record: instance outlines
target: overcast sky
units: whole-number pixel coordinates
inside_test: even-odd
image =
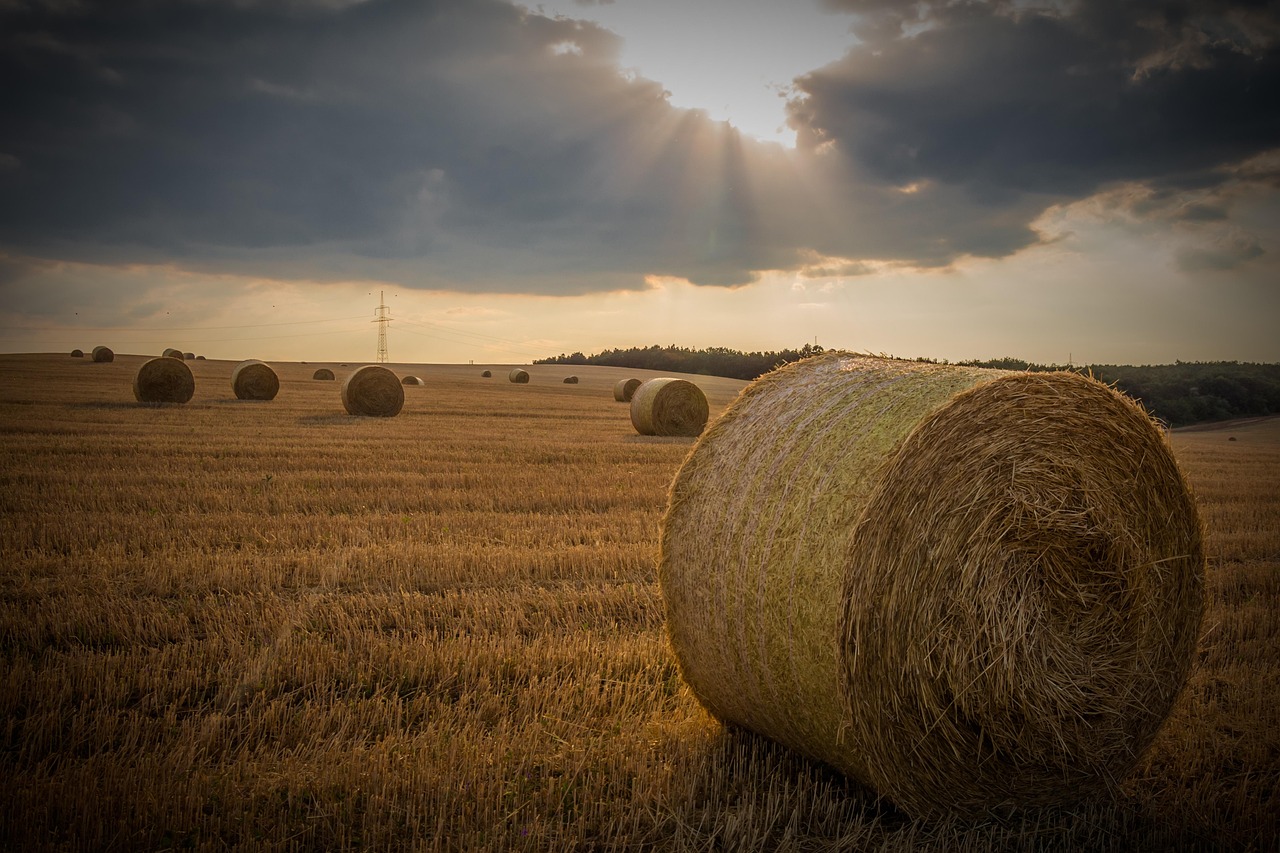
[[[120,352],[158,352],[168,345],[225,358],[373,360],[378,295],[391,305],[390,358],[407,362],[518,362],[559,353],[656,343],[758,350],[817,342],[829,347],[953,359],[1010,355],[1048,362],[1280,361],[1280,4],[1215,0],[1005,0],[903,4],[889,0],[595,0],[517,4],[491,0],[0,0],[0,351],[65,350],[105,343]]]

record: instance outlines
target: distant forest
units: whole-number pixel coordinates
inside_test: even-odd
[[[962,365],[1015,370],[1045,371],[1066,370],[1090,374],[1141,401],[1155,416],[1172,426],[1280,413],[1280,365],[1233,362],[1177,362],[1171,365],[1136,366],[1107,364],[1078,366],[1037,364],[1014,358],[955,362]],[[719,347],[698,350],[673,346],[605,350],[589,357],[580,352],[534,361],[541,364],[602,365],[737,378],[749,381],[779,366],[826,351],[820,346],[807,344],[800,348],[771,352],[745,352]],[[922,358],[915,361],[938,363],[949,362]]]

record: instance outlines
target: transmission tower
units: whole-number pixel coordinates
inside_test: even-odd
[[[384,363],[388,362],[388,353],[386,327],[391,320],[388,314],[389,309],[385,304],[383,296],[384,292],[380,290],[380,304],[375,313],[377,318],[372,322],[377,323],[379,327],[378,332],[377,363]]]

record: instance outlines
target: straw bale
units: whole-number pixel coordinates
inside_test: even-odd
[[[203,355],[199,355],[195,356],[196,360],[206,360],[206,357]]]
[[[99,363],[106,363],[114,361],[114,352],[109,347],[100,345],[101,346],[95,346],[91,353],[92,361]]]
[[[280,388],[278,376],[270,366],[259,360],[251,359],[240,363],[234,368],[231,378],[231,385],[237,399],[266,401],[274,399]]]
[[[630,402],[636,390],[643,382],[637,378],[620,379],[615,385],[614,390],[614,397],[615,401],[624,402]]]
[[[403,386],[391,370],[377,365],[367,365],[357,369],[346,379],[341,388],[341,397],[344,407],[349,414],[384,417],[393,417],[401,411],[404,401]]]
[[[191,371],[184,361],[170,357],[160,356],[149,360],[142,364],[135,377],[133,385],[134,396],[138,402],[151,403],[186,403],[193,397],[195,382]]]
[[[510,372],[508,377],[510,382],[520,384],[527,384],[529,381],[529,374],[525,370],[518,368],[513,368]]]
[[[162,353],[163,357],[168,357],[180,360],[185,359],[182,351],[175,348],[165,348]]]
[[[184,352],[183,355],[184,360],[195,360],[196,358],[195,354],[191,352]]]
[[[566,384],[579,384],[579,378],[575,375],[571,375],[564,378],[563,383]]]
[[[419,377],[411,375],[406,375],[401,381],[403,385],[419,386],[424,385],[424,381]]]
[[[1204,604],[1204,552],[1198,511],[1161,430],[1137,404],[1103,384],[1072,373],[1030,374],[863,358],[836,353],[786,366],[752,383],[700,439],[674,481],[661,534],[660,576],[670,639],[685,678],[701,702],[720,719],[764,735],[835,767],[916,816],[997,812],[1019,807],[1068,803],[1111,787],[1132,768],[1167,716],[1193,662]]]
[[[74,349],[70,353],[71,357],[79,358],[83,358],[84,354],[82,350],[78,349]]]
[[[486,369],[481,374],[483,378],[492,378],[492,371]]]
[[[649,380],[640,385],[631,398],[630,415],[634,427],[641,435],[668,436],[697,436],[703,431],[708,419],[709,409],[705,395],[697,385],[686,380],[668,377]]]
[[[320,368],[314,371],[313,376],[313,380],[335,380],[335,375],[332,370],[325,368]]]

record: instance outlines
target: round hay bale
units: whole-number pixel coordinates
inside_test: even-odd
[[[423,380],[419,377],[411,375],[406,375],[401,381],[403,385],[420,386],[425,384]]]
[[[191,352],[183,352],[183,360],[195,360],[196,358],[195,354]]]
[[[492,370],[484,370],[481,374],[483,378],[492,378]]]
[[[335,375],[332,370],[325,368],[320,368],[314,371],[313,376],[313,380],[335,380]]]
[[[70,354],[71,357],[78,358],[83,358],[84,354],[82,350],[78,349],[73,349]]]
[[[916,816],[1068,803],[1115,784],[1134,764],[1168,714],[1193,661],[1204,604],[1204,552],[1197,508],[1162,432],[1137,404],[1105,385],[1072,373],[1012,373],[833,354],[790,364],[752,383],[696,444],[673,483],[661,533],[660,577],[670,638],[684,676],[701,702],[719,719],[760,733],[841,770]]]
[[[184,356],[183,352],[175,348],[167,348],[163,350],[162,356],[176,359],[183,360]]]
[[[114,353],[109,347],[103,346],[95,346],[91,353],[92,361],[98,363],[108,363],[114,361]]]
[[[203,355],[197,355],[195,360],[206,360],[206,357]]]
[[[518,368],[513,368],[509,373],[509,381],[513,383],[522,384],[527,384],[529,381],[529,374],[525,370]]]
[[[614,386],[614,397],[615,401],[624,402],[631,402],[635,392],[643,382],[637,378],[620,379]]]
[[[576,375],[567,376],[563,381],[564,384],[579,384],[579,379]]]
[[[708,420],[709,410],[706,398],[701,389],[693,383],[682,379],[665,377],[650,380],[640,385],[631,398],[630,415],[634,427],[641,435],[666,436],[697,436],[702,432]]]
[[[231,378],[231,385],[237,399],[268,401],[274,399],[280,388],[278,376],[270,366],[259,360],[251,359],[240,363],[234,368]]]
[[[401,411],[404,401],[403,386],[391,370],[377,365],[367,365],[357,369],[347,377],[341,388],[341,397],[344,407],[349,414],[384,417],[393,417]]]
[[[140,367],[134,379],[133,390],[135,398],[138,402],[149,403],[187,403],[193,395],[195,387],[194,378],[189,367],[180,359],[163,356],[150,359]]]

